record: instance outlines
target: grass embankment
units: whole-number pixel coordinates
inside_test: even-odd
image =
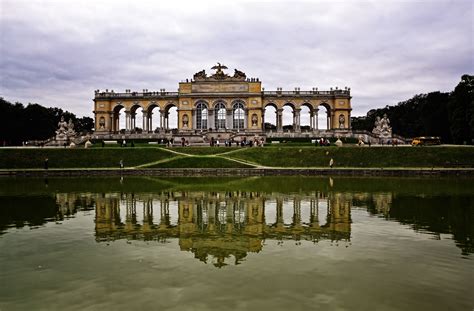
[[[49,159],[49,168],[118,168],[119,160],[123,160],[126,168],[132,167],[139,168],[231,168],[256,167],[304,168],[319,167],[327,167],[330,159],[334,159],[334,167],[339,168],[347,167],[356,168],[423,167],[427,168],[436,167],[474,167],[474,147],[424,147],[420,148],[412,147],[324,147],[305,146],[283,147],[272,146],[261,148],[190,147],[166,149],[161,147],[147,148],[134,147],[118,148],[68,149],[0,149],[0,169],[18,169],[31,168],[42,169],[45,157]]]
[[[118,168],[121,158],[126,166],[134,166],[164,159],[171,157],[170,153],[159,148],[112,148],[90,149],[51,149],[47,148],[29,149],[0,149],[0,169],[7,169],[38,168],[43,168],[45,158],[49,158],[49,168]]]
[[[274,167],[327,167],[331,158],[334,159],[334,167],[366,167],[370,168],[391,167],[474,167],[474,148],[468,147],[425,147],[421,148],[411,147],[366,147],[362,148],[358,147],[330,147],[326,148],[320,147],[295,147],[293,148],[286,147],[282,148],[248,148],[239,152],[229,154],[229,157],[244,161],[248,161],[260,165]]]

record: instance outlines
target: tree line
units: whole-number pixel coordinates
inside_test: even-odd
[[[72,119],[75,126],[74,128],[76,132],[83,135],[92,131],[94,127],[94,122],[92,118],[88,117],[83,117],[79,118],[71,112],[65,111],[59,108],[47,108],[37,104],[29,104],[25,106],[21,103],[17,103],[13,104],[0,97],[0,143],[2,146],[7,145],[20,145],[29,140],[46,140],[56,135],[55,131],[57,130],[59,121],[63,115],[66,121]]]
[[[372,131],[376,116],[382,116],[386,113],[389,118],[391,123],[393,133],[406,137],[429,136],[440,136],[443,143],[468,144],[474,144],[474,75],[466,75],[461,76],[461,80],[452,92],[433,92],[426,94],[419,94],[406,101],[401,102],[394,106],[387,106],[384,108],[370,110],[365,117],[351,117],[352,127],[355,130],[363,130]]]

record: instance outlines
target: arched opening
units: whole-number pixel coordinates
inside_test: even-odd
[[[214,111],[214,118],[215,118],[214,122],[216,130],[222,129],[226,129],[226,107],[224,102],[223,101],[219,101],[215,104]]]
[[[141,133],[143,129],[143,110],[141,106],[137,105],[133,105],[130,109],[130,129],[132,133]]]
[[[331,118],[330,111],[331,111],[329,105],[328,105],[324,103],[318,106],[317,117],[317,129],[320,130],[326,130],[330,129],[331,120],[329,119]]]
[[[170,104],[172,105],[168,105],[165,109],[164,118],[164,126],[166,130],[173,130],[178,128],[178,113],[177,108],[174,104]]]
[[[244,103],[241,101],[234,101],[233,106],[233,128],[238,130],[243,129],[244,129],[245,121],[245,116]]]
[[[282,117],[282,122],[283,130],[286,131],[293,131],[295,128],[294,112],[295,110],[294,106],[290,103],[288,103],[283,106]]]
[[[160,107],[156,104],[152,104],[148,109],[147,115],[147,119],[148,123],[145,129],[149,132],[153,132],[157,133],[161,130],[163,129],[162,124],[162,117]]]
[[[195,128],[201,130],[206,130],[208,125],[207,120],[208,122],[208,108],[207,103],[203,101],[199,101],[196,106],[196,111],[195,116],[196,120],[195,124]]]
[[[306,103],[301,106],[300,115],[300,128],[302,132],[312,131],[312,107],[308,104]]]
[[[271,104],[266,105],[264,111],[264,130],[267,131],[276,131],[277,129],[277,107],[273,103],[269,103]]]
[[[123,105],[119,104],[113,110],[113,118],[112,131],[115,133],[120,132],[121,130],[125,131],[126,129],[126,117],[120,117],[121,115],[125,116],[125,108]]]

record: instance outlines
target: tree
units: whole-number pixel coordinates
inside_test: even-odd
[[[74,114],[59,108],[47,108],[37,104],[29,104],[25,107],[23,104],[19,103],[12,104],[0,97],[0,145],[21,145],[24,141],[33,140],[45,140],[54,136],[59,122],[62,116],[67,120],[72,119],[75,126],[76,132],[84,134],[93,130],[93,118],[87,117],[77,118]]]
[[[474,76],[468,75],[463,75],[460,82],[451,94],[449,103],[450,119],[450,126],[451,132],[454,142],[460,144],[469,143],[473,143],[474,135]]]
[[[370,110],[365,117],[356,117],[352,118],[352,128],[356,130],[362,130],[373,131],[375,116],[381,116],[386,113],[390,119],[393,133],[406,137],[427,136],[440,136],[443,143],[474,143],[474,77],[469,75],[463,75],[461,81],[452,93],[433,92],[426,94],[419,94],[406,101],[401,102],[394,106],[387,106],[384,108]]]

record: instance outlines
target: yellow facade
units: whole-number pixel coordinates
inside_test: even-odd
[[[183,133],[215,131],[241,131],[251,133],[265,133],[265,107],[272,106],[276,109],[277,117],[277,131],[283,131],[282,111],[285,106],[290,107],[293,113],[293,132],[301,132],[301,110],[303,106],[309,108],[311,130],[318,130],[317,118],[320,106],[324,106],[328,113],[328,130],[350,130],[351,103],[350,89],[338,89],[327,91],[319,91],[315,89],[308,91],[301,91],[297,88],[293,91],[266,91],[262,89],[262,84],[259,79],[249,78],[242,72],[235,70],[234,76],[229,76],[221,70],[227,67],[220,65],[212,67],[218,71],[214,74],[208,77],[204,70],[195,74],[194,78],[180,83],[178,92],[154,91],[132,92],[128,90],[124,93],[116,93],[112,91],[96,91],[94,100],[95,128],[96,133],[106,133],[110,134],[119,132],[119,121],[120,111],[125,109],[125,132],[132,132],[136,127],[136,112],[138,108],[143,108],[143,132],[152,133],[155,127],[151,122],[153,113],[159,112],[160,118],[158,129],[164,131],[169,130],[169,110],[175,106],[177,110],[177,133]]]

